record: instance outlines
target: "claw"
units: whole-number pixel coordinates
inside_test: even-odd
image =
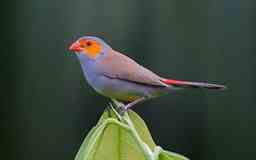
[[[123,116],[126,111],[127,113],[128,108],[126,107],[127,106],[122,103],[114,99],[110,99],[112,100],[114,105],[116,108],[116,109],[121,116]]]
[[[126,105],[122,105],[120,108],[120,114],[122,117],[125,113],[126,112],[128,111],[128,107],[127,109]]]

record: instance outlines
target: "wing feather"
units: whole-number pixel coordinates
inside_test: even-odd
[[[104,59],[103,57],[100,61],[97,61],[98,64],[96,65],[101,73],[102,74],[108,77],[113,78],[129,81],[142,84],[166,87],[167,85],[161,82],[162,78],[160,77],[156,74],[140,65],[136,62],[130,58],[120,53],[113,50],[111,50],[105,55]]]

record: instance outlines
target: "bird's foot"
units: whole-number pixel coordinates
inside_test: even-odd
[[[123,116],[126,111],[127,113],[128,108],[126,107],[128,106],[114,99],[110,99],[113,101],[114,105],[116,108],[116,109],[121,116]]]
[[[119,112],[122,117],[125,113],[126,111],[127,113],[128,109],[126,106],[128,106],[123,104],[120,108],[120,112]]]

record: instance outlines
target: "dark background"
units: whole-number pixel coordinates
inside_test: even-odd
[[[255,159],[256,127],[256,76],[255,72],[256,64],[255,32],[256,25],[255,0],[198,0],[194,1],[172,0],[161,1],[137,0],[111,0],[103,1],[91,0],[63,1],[40,0],[27,0],[2,3],[1,38],[1,96],[0,145],[1,159],[26,160],[34,160],[57,159],[68,160],[73,159],[83,139],[90,129],[97,121],[109,100],[99,95],[90,88],[85,81],[79,64],[74,54],[70,53],[67,49],[72,42],[83,35],[96,35],[104,38],[111,46],[138,61],[143,65],[163,76],[180,79],[216,82],[228,85],[229,90],[222,92],[213,92],[193,90],[188,90],[149,101],[136,107],[135,111],[141,115],[148,125],[156,143],[169,150],[183,154],[194,160]]]

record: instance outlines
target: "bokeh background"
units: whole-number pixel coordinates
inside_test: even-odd
[[[83,139],[90,129],[97,121],[109,100],[97,94],[87,85],[78,62],[74,54],[70,53],[67,49],[72,42],[82,35],[96,35],[102,37],[116,49],[138,61],[143,65],[164,76],[179,79],[216,82],[228,85],[229,90],[222,92],[213,92],[193,90],[182,91],[175,94],[155,99],[139,105],[135,109],[144,119],[148,125],[157,144],[166,149],[180,153],[195,160],[255,159],[256,147],[256,84],[256,49],[255,40],[256,17],[255,0],[200,0],[192,1],[170,0],[161,1],[139,0],[110,0],[106,1],[84,0],[71,1],[67,0],[58,1],[44,0],[27,0],[25,1],[10,1],[2,4],[1,14],[3,17],[1,23],[2,32],[1,55],[1,96],[0,147],[1,159],[26,160],[34,160],[57,159],[68,160],[73,159]]]

